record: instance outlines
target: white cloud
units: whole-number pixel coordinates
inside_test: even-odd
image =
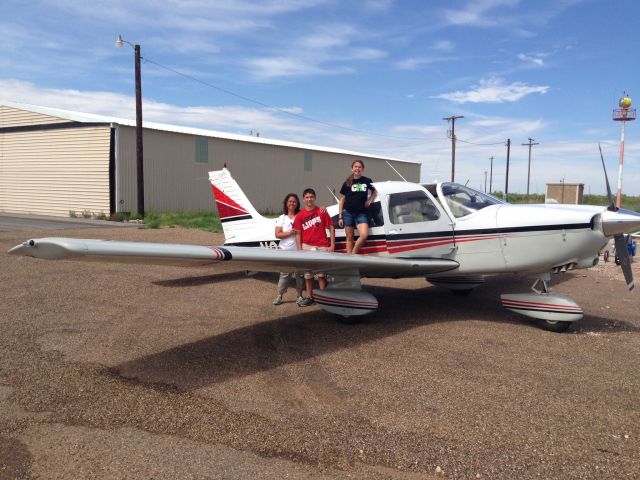
[[[518,4],[520,0],[475,0],[470,2],[461,9],[443,9],[442,14],[447,24],[451,25],[460,26],[491,27],[496,26],[501,24],[501,18],[493,12],[489,13],[492,10],[499,7],[512,7]]]
[[[419,57],[412,57],[397,61],[395,64],[396,67],[402,70],[408,70],[410,71],[415,70],[423,66],[446,61],[454,60],[454,57],[434,57],[423,56]]]
[[[530,65],[541,67],[545,65],[544,60],[546,56],[545,54],[540,54],[528,55],[521,53],[517,55],[518,59]]]
[[[439,51],[449,52],[454,50],[454,43],[448,40],[443,40],[435,43],[432,48],[435,50],[441,50]]]
[[[167,123],[244,134],[257,131],[264,137],[347,149],[371,154],[422,162],[422,180],[448,179],[450,174],[451,142],[446,136],[447,122],[432,124],[404,124],[392,125],[378,132],[401,138],[377,137],[330,127],[284,114],[282,109],[298,115],[303,111],[295,105],[279,108],[257,108],[233,105],[219,107],[202,105],[184,107],[156,101],[145,97],[142,102],[145,121]],[[456,123],[456,134],[461,139],[478,143],[499,143],[495,145],[477,145],[461,142],[457,144],[456,179],[478,189],[484,181],[484,172],[489,170],[489,157],[494,156],[493,189],[503,189],[506,151],[503,141],[511,137],[510,192],[526,192],[527,159],[528,149],[520,145],[531,135],[541,144],[534,147],[532,158],[532,191],[543,193],[545,182],[555,182],[564,177],[566,181],[581,182],[594,193],[605,192],[596,141],[577,139],[558,141],[546,140],[544,134],[548,126],[543,119],[495,117],[476,117],[465,111],[465,118]],[[8,100],[85,112],[135,119],[135,103],[132,96],[100,91],[84,91],[69,89],[46,89],[20,80],[0,80],[0,98]],[[634,195],[640,194],[640,147],[630,142],[626,151],[624,179],[624,191]],[[615,173],[619,145],[616,133],[607,138],[602,138],[604,155],[611,179]],[[330,123],[357,129],[362,127],[334,119],[323,119]],[[396,179],[395,174],[390,170],[388,179]]]
[[[281,54],[247,59],[244,63],[253,76],[261,80],[286,77],[316,75],[334,75],[355,72],[354,61],[372,61],[387,57],[387,53],[379,49],[358,45],[366,35],[351,25],[338,23],[317,26],[314,33],[295,39],[290,39],[280,47]],[[298,45],[295,49],[291,49],[291,44]],[[271,51],[279,49],[275,46]]]
[[[543,94],[547,92],[550,86],[542,86],[528,85],[522,82],[514,82],[510,84],[505,84],[503,79],[495,78],[486,80],[481,80],[478,85],[474,85],[471,90],[465,91],[458,91],[431,97],[445,99],[457,103],[495,103],[514,102],[519,100],[528,95],[535,93]]]

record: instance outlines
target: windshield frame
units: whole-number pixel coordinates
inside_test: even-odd
[[[457,220],[463,219],[475,214],[488,207],[495,205],[502,205],[508,203],[494,196],[467,186],[451,182],[442,182],[437,185],[438,198],[443,207],[447,210],[451,217]],[[454,194],[465,196],[469,198],[468,202],[457,201],[452,199]]]

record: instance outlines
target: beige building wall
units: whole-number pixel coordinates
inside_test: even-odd
[[[42,114],[14,108],[3,105],[0,105],[0,128],[30,125],[38,125],[60,123],[68,123],[69,120]]]
[[[110,131],[109,127],[84,127],[77,128],[13,132],[0,134],[0,211],[20,213],[42,214],[68,217],[71,210],[79,213],[85,210],[93,212],[109,214],[109,153]]]
[[[301,148],[247,142],[146,129],[143,134],[144,150],[145,205],[147,211],[183,211],[216,210],[207,172],[223,168],[225,163],[258,211],[280,212],[283,196],[290,192],[301,194],[304,188],[311,187],[317,191],[319,204],[328,205],[336,203],[327,186],[339,196],[340,186],[350,172],[350,165],[356,158],[365,162],[365,174],[375,180],[400,179],[384,160]],[[117,126],[116,149],[116,196],[117,210],[135,212],[137,208],[135,142],[135,127]],[[392,161],[392,165],[408,180],[419,182],[420,164]],[[196,162],[196,145],[198,141],[207,143],[207,163]]]
[[[584,184],[580,183],[549,183],[546,190],[545,201],[551,199],[555,200],[559,203],[566,204],[582,204],[583,200],[583,196]]]
[[[114,194],[115,212],[137,212],[137,185],[135,127],[109,123],[105,120],[76,120],[6,106],[0,106],[0,211],[68,216],[71,211],[110,214],[110,194]],[[316,190],[319,204],[330,205],[336,202],[329,190],[338,195],[342,183],[349,174],[351,163],[358,158],[366,163],[365,175],[377,181],[399,178],[383,159],[292,146],[272,144],[270,140],[246,141],[144,128],[144,145],[145,207],[147,211],[211,211],[216,209],[207,172],[221,168],[226,164],[258,211],[280,212],[283,196],[290,192],[301,194],[304,188],[311,187]],[[420,182],[420,165],[407,162],[389,161],[409,181]],[[115,131],[113,153],[110,148],[111,128]],[[110,185],[110,162],[113,157],[114,176]]]

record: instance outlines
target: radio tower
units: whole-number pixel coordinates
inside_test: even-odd
[[[636,109],[631,107],[632,103],[631,99],[627,96],[625,91],[624,97],[619,100],[619,108],[613,110],[613,120],[622,122],[619,165],[617,191],[617,198],[616,205],[618,209],[621,207],[622,183],[622,175],[624,159],[624,142],[625,126],[627,121],[631,121],[636,119]]]

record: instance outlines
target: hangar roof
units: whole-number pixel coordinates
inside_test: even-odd
[[[224,139],[286,147],[308,149],[318,151],[373,158],[415,164],[419,162],[405,160],[328,147],[259,137],[217,131],[160,123],[143,121],[143,127],[149,129]],[[56,117],[83,123],[107,123],[135,127],[135,120],[121,118],[117,117],[78,112],[24,103],[5,101],[0,101],[0,105]]]

